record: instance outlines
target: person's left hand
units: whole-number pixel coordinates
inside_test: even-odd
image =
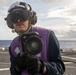
[[[32,74],[43,73],[44,67],[44,63],[40,60],[38,58],[32,57],[33,58],[28,58],[28,60],[26,66],[28,68],[26,68],[29,74]]]

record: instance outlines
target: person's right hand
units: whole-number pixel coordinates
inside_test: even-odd
[[[16,67],[15,65],[16,70],[20,72],[21,71],[24,69],[26,69],[26,54],[24,53],[20,54],[19,52],[16,58],[16,65],[15,63]]]

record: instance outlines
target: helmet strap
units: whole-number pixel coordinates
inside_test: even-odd
[[[28,27],[25,32],[29,31],[29,29],[30,29],[32,25],[31,24],[30,18],[27,20],[29,20],[28,25]]]

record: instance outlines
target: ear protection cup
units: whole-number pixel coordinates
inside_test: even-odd
[[[36,11],[35,13],[33,10],[32,14],[33,13],[32,17],[30,18],[31,22],[31,24],[35,25],[37,21]]]
[[[5,20],[7,24],[8,27],[12,29],[13,29],[13,26],[11,22],[6,18],[5,19]],[[8,15],[7,14],[7,16],[8,16]]]
[[[13,26],[11,22],[9,21],[6,22],[8,27],[12,29],[13,29]]]

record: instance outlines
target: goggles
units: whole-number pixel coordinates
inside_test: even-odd
[[[23,22],[29,19],[31,16],[32,15],[31,12],[30,12],[26,10],[18,10],[14,11],[9,14],[8,13],[7,20],[8,21],[10,21],[13,25],[13,23],[17,23],[18,19]]]

